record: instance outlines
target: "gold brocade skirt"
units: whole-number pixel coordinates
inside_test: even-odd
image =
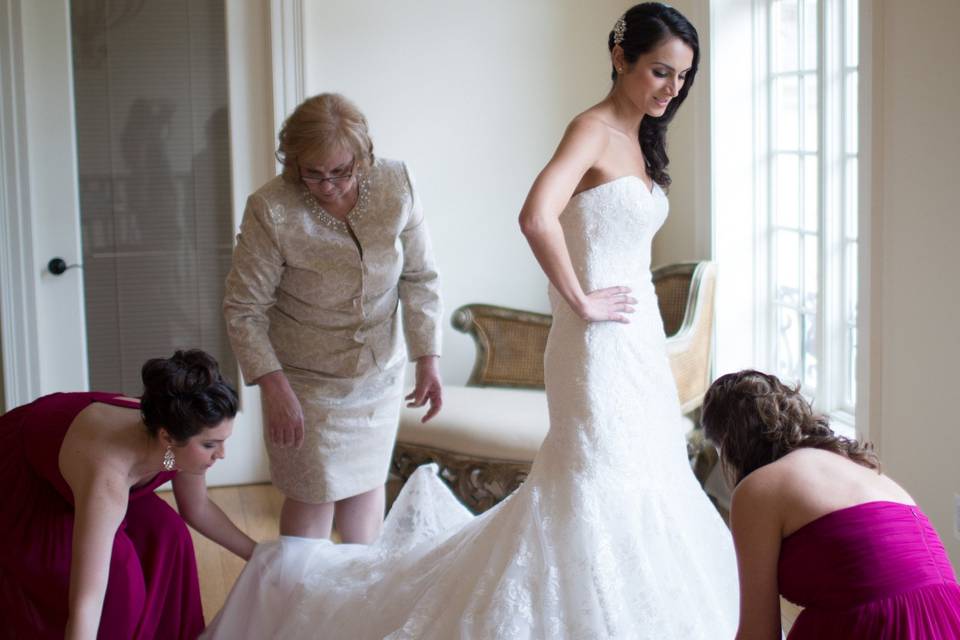
[[[367,374],[352,378],[332,377],[296,369],[283,369],[301,405],[304,416],[304,442],[299,449],[275,446],[265,437],[266,446],[269,456],[272,482],[285,496],[301,502],[318,504],[332,502],[367,492],[385,483],[398,427],[403,391],[405,363],[402,358],[385,370],[380,371],[367,350],[361,357]]]

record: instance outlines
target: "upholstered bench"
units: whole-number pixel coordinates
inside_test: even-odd
[[[452,321],[454,327],[474,337],[477,348],[477,359],[467,386],[445,385],[443,410],[427,424],[419,422],[423,411],[402,410],[396,447],[393,455],[388,496],[392,497],[417,466],[435,461],[443,478],[466,505],[479,514],[510,494],[525,478],[549,426],[546,398],[543,388],[543,354],[551,316],[486,305],[468,305],[455,311]],[[664,323],[668,352],[688,430],[688,453],[698,479],[703,483],[716,462],[716,450],[704,443],[701,430],[696,428],[694,419],[708,384],[716,268],[711,262],[672,264],[654,271],[653,278]]]

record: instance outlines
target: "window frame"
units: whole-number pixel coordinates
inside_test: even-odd
[[[771,323],[776,264],[773,258],[771,188],[773,126],[772,122],[770,12],[773,0],[712,0],[710,6],[710,54],[708,59],[711,97],[711,192],[713,255],[720,267],[717,295],[715,370],[717,375],[749,367],[774,371],[777,326]],[[817,4],[818,49],[816,85],[820,103],[817,110],[818,233],[817,316],[818,389],[809,395],[817,410],[831,415],[835,429],[848,436],[865,434],[870,373],[865,346],[869,343],[869,266],[870,262],[869,201],[870,140],[862,136],[858,142],[860,154],[849,178],[844,183],[836,133],[848,125],[842,118],[856,118],[855,124],[868,132],[871,114],[870,105],[862,103],[869,95],[872,42],[870,6],[866,0],[820,0]],[[858,85],[848,112],[843,110],[845,85],[837,85],[838,54],[843,52],[843,1],[851,3],[859,32],[851,49],[858,59]],[[841,218],[844,190],[851,192],[857,252],[843,257]],[[858,295],[855,318],[840,317],[847,297]],[[859,350],[853,354],[846,344],[855,325]],[[844,259],[857,261],[848,275],[849,283],[842,282]],[[856,390],[843,388],[855,368]],[[797,102],[796,118],[801,116],[802,103]],[[838,320],[852,320],[855,324],[844,324]],[[795,182],[799,203],[799,183]]]
[[[857,150],[848,148],[850,128],[848,102],[856,99],[857,84],[851,97],[847,77],[861,70],[847,59],[848,52],[856,52],[859,42],[847,47],[847,12],[856,12],[857,0],[794,0],[797,8],[797,62],[794,69],[785,71],[774,68],[774,7],[786,0],[756,0],[754,7],[755,56],[757,78],[755,132],[757,236],[755,260],[758,268],[756,323],[756,351],[764,369],[777,371],[778,338],[778,309],[785,306],[777,295],[777,232],[789,233],[774,220],[776,190],[774,165],[777,158],[792,155],[797,158],[798,212],[797,225],[798,297],[795,309],[800,323],[800,378],[787,381],[800,382],[804,376],[803,354],[809,350],[816,358],[816,386],[809,396],[817,410],[830,414],[836,426],[852,435],[855,426],[856,400],[856,362],[857,355],[850,343],[851,331],[857,332],[855,310],[852,319],[847,312],[856,308],[856,271],[848,278],[849,261],[857,259],[858,236],[848,237],[844,231],[858,226],[846,218],[857,213],[857,201],[846,196],[858,187],[857,172],[845,178],[848,161],[859,162]],[[786,77],[797,77],[797,148],[788,150],[776,147],[775,82]],[[803,319],[805,302],[803,238],[815,234],[817,246],[816,303],[814,310],[816,343],[807,350]],[[806,157],[817,158],[817,231],[804,231],[803,183]],[[804,150],[804,78],[815,73],[817,92],[817,150]],[[816,2],[817,36],[816,66],[813,70],[803,68],[805,2]]]

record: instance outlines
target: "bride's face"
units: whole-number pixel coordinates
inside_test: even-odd
[[[692,66],[694,53],[690,46],[677,37],[670,37],[657,47],[642,55],[630,66],[623,60],[623,53],[619,46],[615,47],[613,54],[614,67],[620,70],[615,90],[621,91],[642,113],[655,117],[662,116],[670,103],[679,93],[686,79],[686,75]]]

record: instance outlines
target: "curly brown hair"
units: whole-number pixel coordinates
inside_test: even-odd
[[[871,445],[837,435],[830,429],[828,417],[814,411],[810,404],[800,393],[799,386],[791,388],[780,381],[776,376],[753,370],[745,370],[721,376],[709,388],[704,399],[702,418],[705,434],[720,450],[722,463],[731,482],[735,485],[756,469],[773,462],[799,448],[818,448],[838,454],[866,467],[880,471],[879,461]]]

